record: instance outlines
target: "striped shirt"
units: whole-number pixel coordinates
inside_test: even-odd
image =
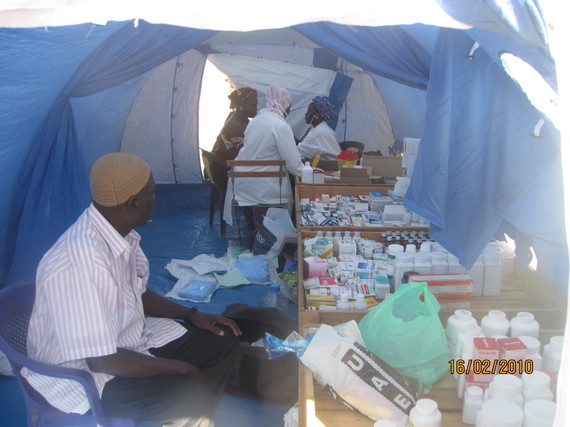
[[[30,358],[49,364],[81,369],[91,373],[100,394],[106,382],[114,377],[109,374],[90,372],[85,358],[114,354],[119,347],[147,354],[149,348],[159,347],[183,335],[186,330],[174,320],[144,317],[141,295],[145,292],[149,273],[149,263],[139,245],[140,235],[133,230],[124,239],[95,208],[92,204],[43,257],[38,267],[36,278],[36,298],[28,329],[28,354]],[[47,377],[30,371],[24,368],[22,372],[32,386],[45,397],[50,404],[65,412],[84,412],[88,409],[85,392],[79,383],[70,380]]]

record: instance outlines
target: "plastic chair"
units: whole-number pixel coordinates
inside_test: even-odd
[[[96,386],[91,375],[87,371],[56,366],[38,362],[27,357],[27,335],[28,325],[35,298],[35,282],[28,281],[9,285],[0,291],[0,349],[7,356],[24,396],[27,410],[28,426],[110,426],[133,427],[137,425],[134,420],[107,417],[104,413]],[[74,380],[80,383],[85,389],[91,409],[85,415],[64,413],[53,407],[34,389],[20,373],[22,367],[49,376]]]
[[[223,218],[224,206],[227,183],[227,177],[226,172],[227,168],[224,160],[214,153],[200,148],[202,156],[204,167],[207,177],[211,185],[210,200],[209,223],[212,226],[216,203],[219,207],[220,217],[220,231],[222,236],[225,236],[226,224]]]
[[[344,141],[339,143],[341,150],[348,150],[357,152],[357,154],[360,160],[362,158],[365,146],[362,142],[352,141]]]

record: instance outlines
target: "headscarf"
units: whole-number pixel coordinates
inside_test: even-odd
[[[335,107],[331,102],[329,98],[325,96],[317,96],[311,100],[315,103],[320,115],[321,115],[326,122],[331,122],[335,121],[338,117],[338,113]]]
[[[228,97],[230,100],[230,108],[233,109],[237,108],[244,100],[253,97],[257,97],[257,92],[254,88],[246,87],[244,88],[240,88],[233,91]]]
[[[266,96],[266,109],[273,112],[285,117],[285,112],[291,105],[292,100],[290,94],[286,89],[275,85],[271,85],[268,89]]]
[[[151,173],[149,165],[140,157],[124,152],[118,152],[104,155],[95,162],[91,170],[90,177],[90,186],[93,200],[100,205],[108,207],[117,206],[123,204],[131,197],[136,195],[144,188],[148,181]]]

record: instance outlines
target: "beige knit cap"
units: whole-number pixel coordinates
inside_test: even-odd
[[[104,155],[96,161],[91,170],[90,179],[90,186],[93,200],[99,204],[108,207],[117,206],[125,202],[131,197],[139,193],[148,182],[150,175],[150,167],[142,158],[125,152],[118,152]]]

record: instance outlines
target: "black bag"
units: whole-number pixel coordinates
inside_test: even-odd
[[[276,308],[260,308],[238,303],[228,306],[222,315],[232,319],[236,322],[242,331],[239,361],[227,384],[226,389],[229,393],[243,396],[260,398],[268,401],[293,405],[298,399],[298,359],[295,354],[288,354],[276,359],[270,360],[264,347],[251,346],[250,344],[265,336],[266,331],[279,338],[284,339],[296,329],[296,324],[287,314]]]

